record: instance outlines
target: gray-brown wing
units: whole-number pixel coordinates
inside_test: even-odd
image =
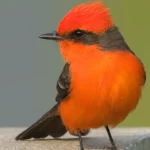
[[[27,129],[18,135],[15,139],[18,140],[23,140],[33,138],[44,138],[48,136],[49,135],[55,138],[64,135],[67,131],[64,125],[63,124],[61,119],[59,115],[58,117],[56,110],[57,112],[58,105],[55,105],[51,110],[46,113],[36,122]]]
[[[69,68],[70,65],[67,63],[66,63],[60,76],[59,77],[58,81],[57,82],[56,89],[57,87],[57,92],[56,101],[59,102],[60,102],[69,95],[69,90],[71,79]]]
[[[58,93],[56,97],[56,101],[58,102],[53,108],[46,113],[36,122],[27,129],[20,134],[16,137],[16,140],[23,140],[33,138],[43,138],[48,136],[49,135],[55,138],[55,137],[59,137],[65,134],[67,131],[65,127],[62,122],[61,118],[57,112],[59,105],[59,104],[64,98],[68,96],[69,92],[68,93],[70,82],[70,77],[69,68],[69,64],[66,63],[62,71],[57,83],[57,91]]]

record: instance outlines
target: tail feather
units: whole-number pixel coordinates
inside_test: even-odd
[[[18,140],[23,140],[33,138],[44,138],[48,136],[49,135],[55,138],[64,135],[67,131],[64,125],[63,124],[61,119],[60,116],[56,115],[58,107],[58,105],[55,105],[52,109],[42,116],[40,119],[27,129],[18,135],[15,139]]]

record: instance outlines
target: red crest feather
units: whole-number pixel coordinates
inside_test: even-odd
[[[113,26],[112,20],[108,10],[110,9],[104,7],[104,3],[103,5],[100,1],[93,1],[95,2],[83,3],[81,4],[76,6],[69,11],[64,17],[59,24],[57,29],[58,33],[62,35],[63,34],[70,32],[76,29],[80,29],[94,32],[95,33],[103,32],[104,31]]]

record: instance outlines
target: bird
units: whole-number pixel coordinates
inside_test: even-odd
[[[141,97],[143,88],[146,81],[146,73],[144,65],[142,62],[130,48],[126,42],[118,27],[113,22],[113,18],[105,4],[98,0],[79,4],[73,7],[62,19],[59,23],[55,32],[40,35],[40,39],[52,40],[58,43],[62,57],[65,62],[65,64],[57,81],[56,87],[57,91],[56,100],[56,104],[36,122],[16,137],[16,140],[24,140],[32,138],[44,138],[51,135],[54,139],[62,136],[67,132],[79,138],[80,150],[84,150],[84,148],[82,136],[86,136],[90,131],[92,129],[96,129],[102,127],[106,129],[111,145],[111,150],[118,150],[110,131],[110,127],[114,128],[126,118],[136,107]]]

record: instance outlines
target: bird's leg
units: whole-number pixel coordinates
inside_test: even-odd
[[[117,150],[117,148],[113,139],[110,131],[108,126],[105,126],[105,128],[107,132],[109,139],[112,145],[112,150]]]
[[[80,150],[84,150],[83,145],[82,137],[80,131],[81,130],[78,130],[78,134],[80,145]]]

